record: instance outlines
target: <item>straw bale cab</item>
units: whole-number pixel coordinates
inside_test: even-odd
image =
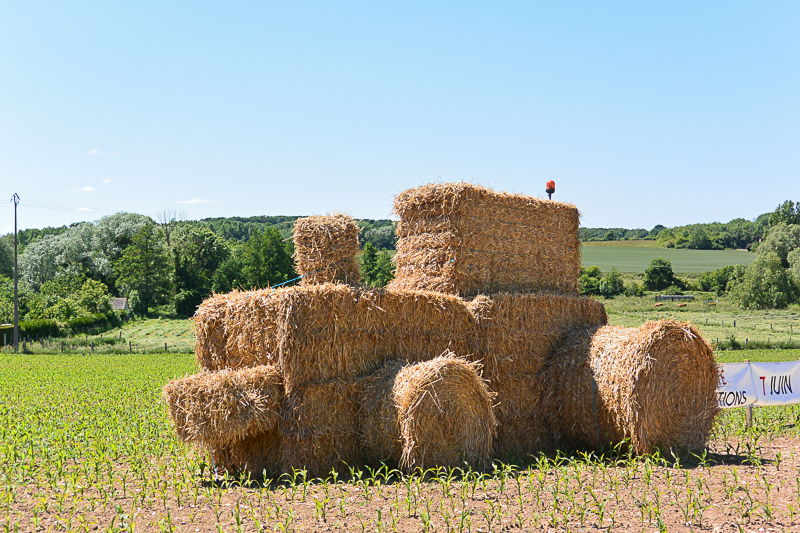
[[[429,184],[400,193],[394,201],[394,212],[399,216],[397,253],[393,258],[397,273],[389,287],[396,288],[430,290],[471,298],[480,293],[549,291],[564,294],[577,295],[581,256],[578,236],[579,214],[576,206],[515,194],[501,193],[479,186],[466,183]]]

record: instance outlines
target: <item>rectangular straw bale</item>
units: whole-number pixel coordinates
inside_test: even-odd
[[[389,287],[395,288],[437,290],[468,297],[481,293],[492,293],[506,291],[548,291],[577,295],[581,255],[578,235],[579,213],[574,205],[520,195],[497,192],[480,186],[464,183],[426,185],[405,191],[395,198],[394,210],[399,216],[397,252],[393,259],[397,274]]]
[[[272,429],[251,436],[239,441],[228,443],[218,443],[211,447],[210,451],[214,465],[233,473],[245,470],[251,473],[253,477],[277,478],[282,474],[280,458],[280,435],[277,423]]]
[[[277,307],[284,288],[249,291],[236,291],[226,294],[213,296],[202,303],[195,314],[194,321],[197,333],[196,350],[196,359],[202,368],[213,370],[225,368],[237,369],[277,362],[278,356],[278,324]]]
[[[475,318],[477,335],[481,342],[477,354],[485,366],[484,376],[488,381],[490,390],[496,393],[496,414],[499,424],[494,448],[497,455],[521,457],[544,449],[550,441],[550,422],[543,417],[541,404],[544,391],[541,372],[548,357],[565,333],[579,326],[606,324],[607,318],[603,305],[590,299],[544,293],[540,294],[502,294],[477,297],[467,305]]]
[[[338,283],[314,286],[298,287],[287,290],[281,300],[279,313],[281,317],[280,362],[288,395],[305,382],[357,377],[368,374],[377,369],[386,359],[395,358],[415,362],[433,358],[448,349],[460,354],[474,354],[473,320],[464,301],[455,297],[437,293],[416,291],[358,290]]]
[[[303,277],[301,284],[306,285],[336,282],[351,284],[358,284],[361,276],[356,256],[359,250],[358,232],[359,228],[354,219],[341,213],[337,213],[330,215],[305,217],[296,220],[293,236],[295,248],[294,257],[297,270]]]
[[[494,412],[498,422],[497,434],[493,443],[494,455],[504,458],[522,459],[529,455],[548,450],[552,444],[550,424],[542,407],[542,397],[545,392],[540,375],[523,374],[515,375],[511,374],[490,382],[489,387],[496,395]]]
[[[502,294],[478,297],[467,305],[475,319],[477,336],[480,341],[477,354],[484,364],[484,377],[490,380],[500,379],[509,374],[535,374],[541,369],[546,357],[556,345],[565,332],[579,326],[606,325],[607,318],[604,306],[593,299],[543,293],[525,293],[521,294]]]
[[[292,469],[306,469],[309,475],[325,477],[333,469],[343,469],[345,465],[354,466],[361,463],[358,420],[359,416],[360,383],[356,380],[333,380],[324,382],[308,383],[298,388],[285,401],[281,425],[281,461],[283,470],[290,473]]]
[[[195,354],[196,361],[202,369],[213,370],[220,368],[219,360],[224,359],[226,342],[225,333],[225,320],[228,303],[226,295],[220,294],[206,299],[198,308],[193,319],[196,337]]]
[[[278,426],[283,400],[283,387],[280,372],[274,365],[237,370],[206,371],[171,381],[164,386],[163,393],[178,436],[183,440],[205,447],[219,447],[228,443],[234,443],[269,431]]]

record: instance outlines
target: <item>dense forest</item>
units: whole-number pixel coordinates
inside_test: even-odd
[[[138,315],[191,316],[199,303],[212,294],[270,286],[295,281],[291,233],[296,216],[270,216],[217,218],[189,221],[174,213],[164,212],[155,220],[143,215],[122,212],[94,221],[57,228],[29,229],[19,232],[20,318],[62,331],[96,321],[106,322],[120,318],[110,305],[110,297],[126,297],[132,310]],[[692,287],[668,275],[642,287],[625,287],[618,273],[603,274],[595,267],[583,271],[581,278],[582,293],[612,297],[620,293],[639,294],[646,290],[684,290],[689,288],[735,294],[743,306],[781,307],[800,299],[800,203],[786,201],[773,212],[751,221],[736,219],[727,223],[698,224],[672,228],[657,226],[651,230],[612,228],[580,228],[580,237],[585,240],[652,239],[666,247],[709,249],[742,248],[757,250],[759,258],[749,267],[730,268],[704,276]],[[364,284],[382,287],[393,275],[389,252],[396,244],[395,223],[389,220],[359,219]],[[11,321],[13,314],[13,235],[0,236],[0,324]],[[752,292],[770,292],[759,300],[747,299]],[[666,265],[654,265],[659,273]]]

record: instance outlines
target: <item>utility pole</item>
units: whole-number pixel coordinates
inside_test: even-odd
[[[18,352],[19,334],[18,300],[18,265],[17,261],[18,239],[17,235],[18,231],[17,226],[17,207],[20,201],[20,197],[15,192],[11,199],[14,204],[15,211],[14,244],[14,313],[13,336],[13,343],[15,352]]]

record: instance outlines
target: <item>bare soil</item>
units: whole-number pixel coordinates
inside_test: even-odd
[[[295,484],[256,484],[246,487],[208,478],[157,479],[114,488],[114,493],[92,493],[64,479],[63,490],[46,496],[46,512],[32,512],[43,505],[35,485],[17,489],[5,531],[37,531],[171,531],[194,532],[221,531],[386,531],[407,532],[430,531],[484,532],[495,531],[754,531],[800,531],[800,441],[781,436],[768,442],[713,443],[710,454],[686,464],[645,459],[590,461],[578,458],[535,463],[524,468],[496,472],[492,475],[443,476],[423,481],[419,476],[387,481],[382,477],[343,482],[295,479]]]

